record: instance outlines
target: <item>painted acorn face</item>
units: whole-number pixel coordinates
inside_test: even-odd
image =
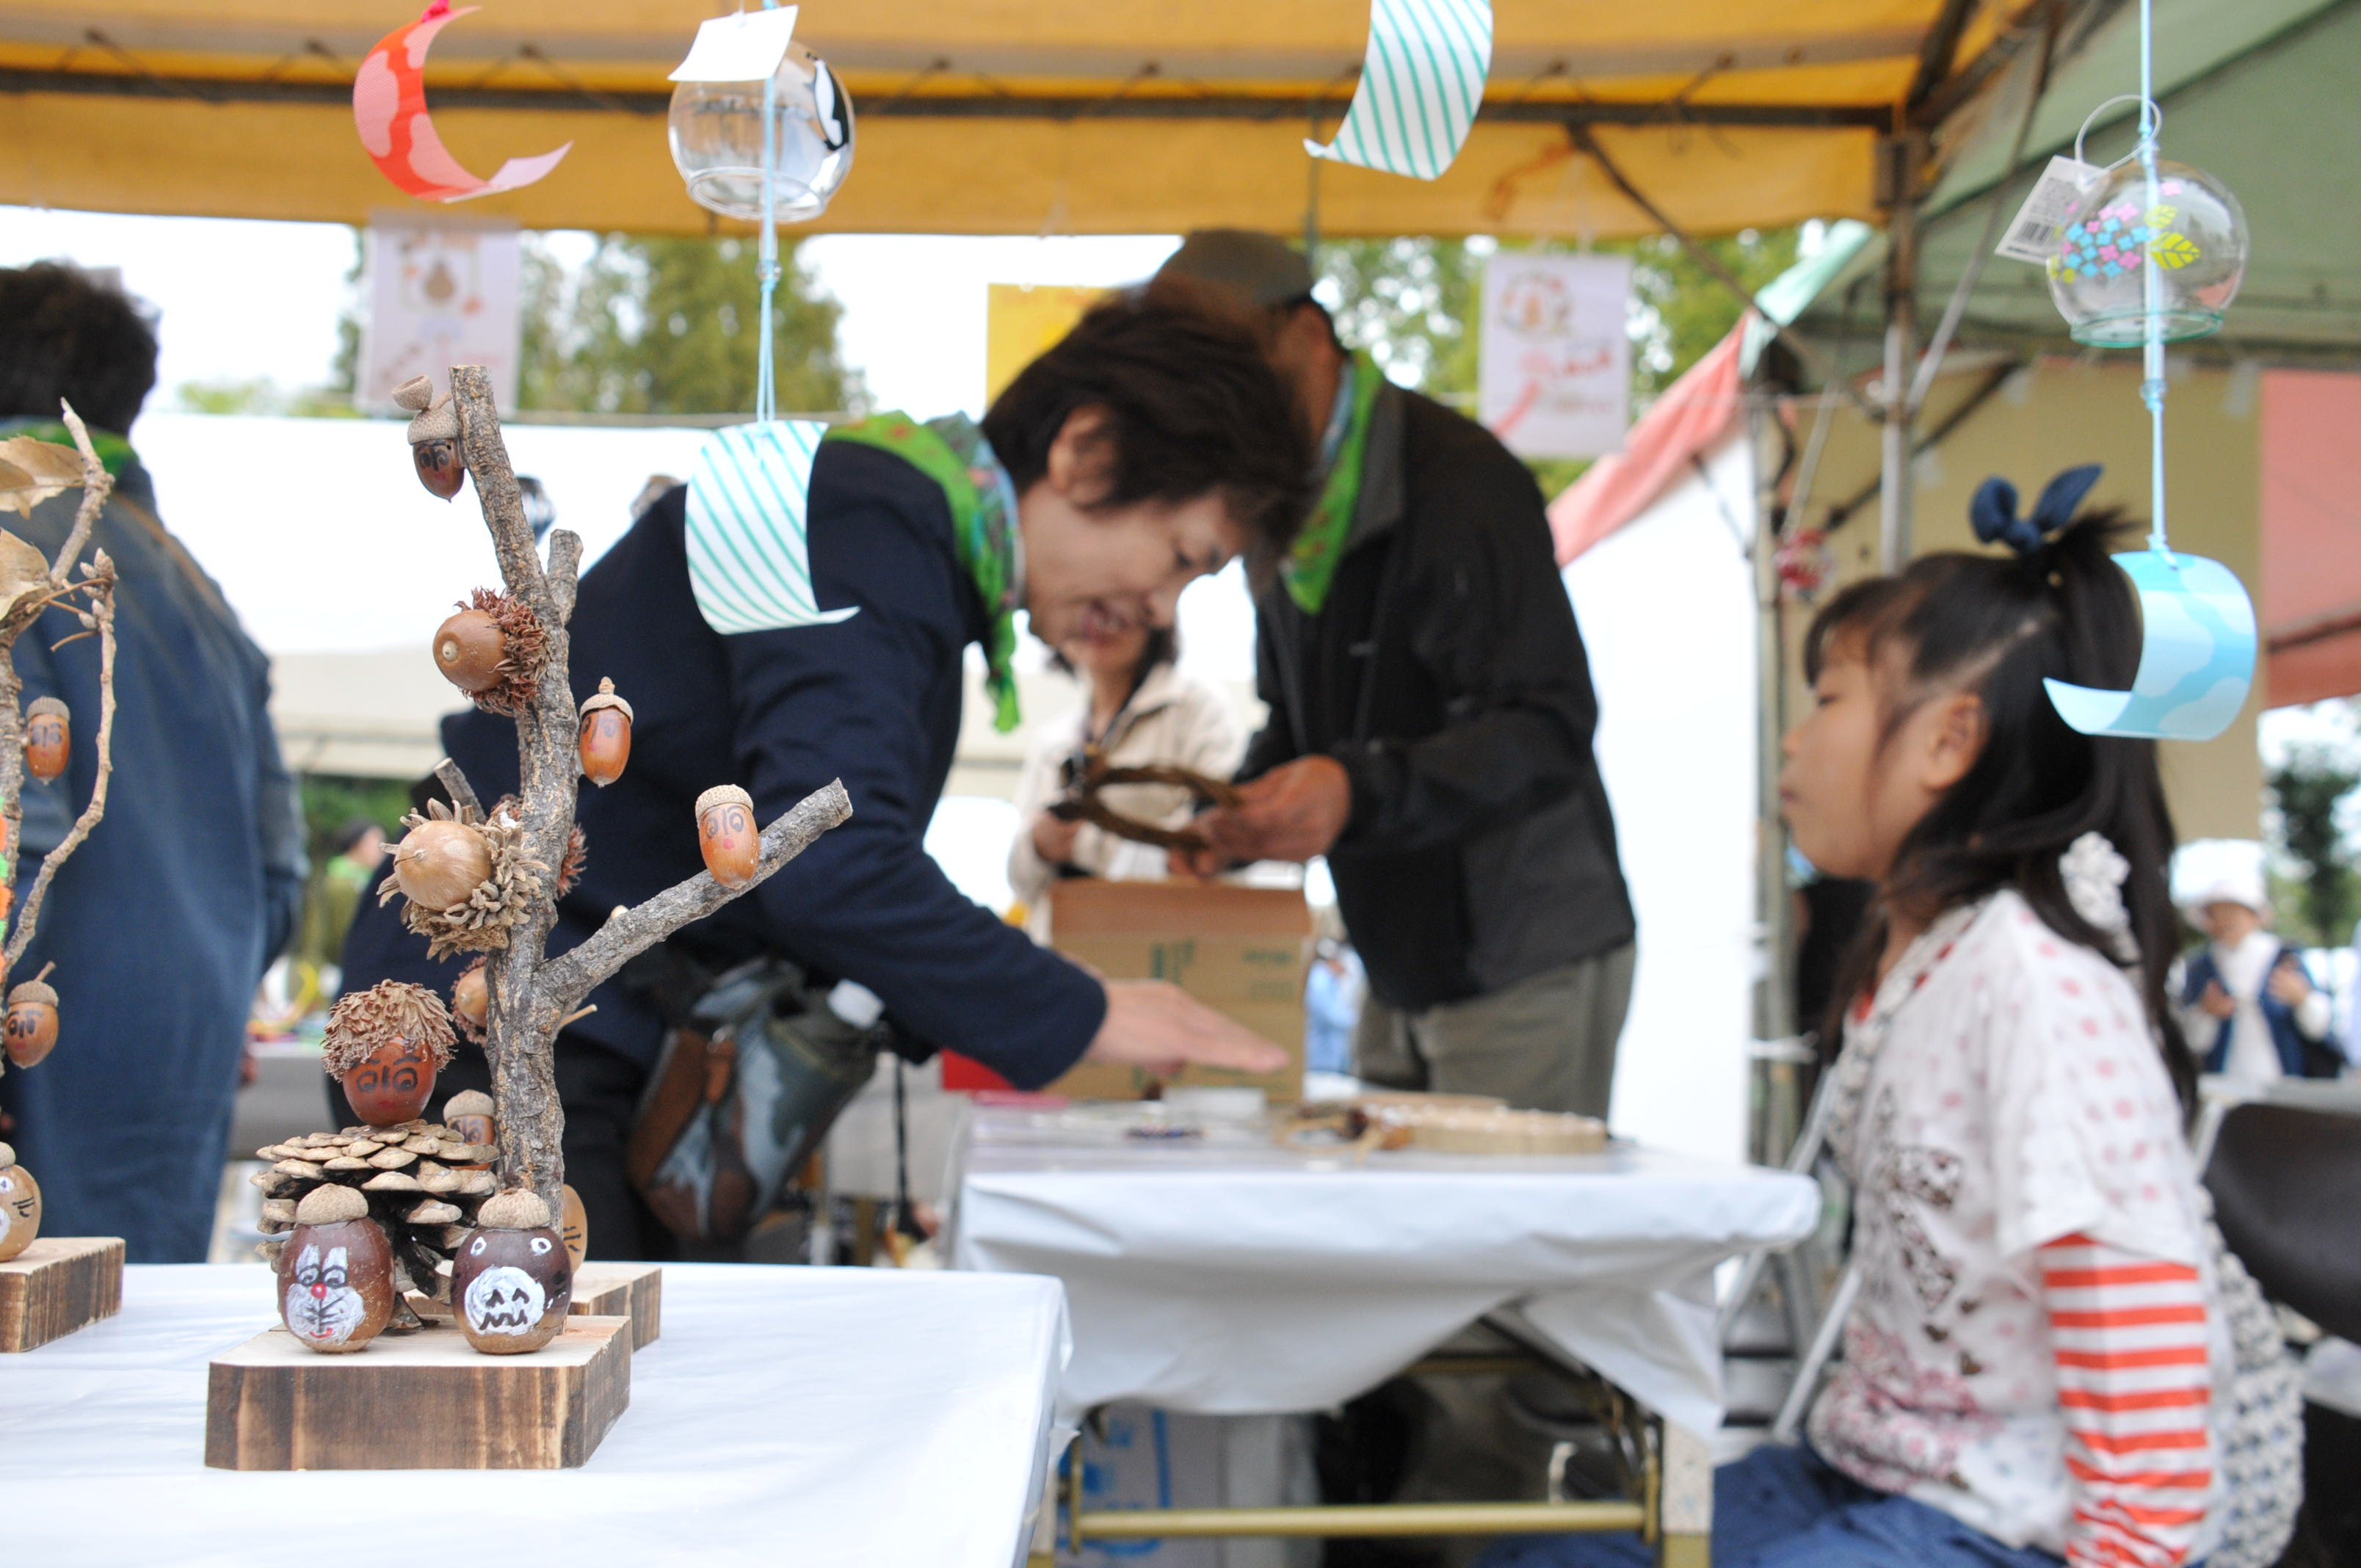
[[[494,1119],[488,1115],[466,1114],[456,1116],[446,1116],[446,1124],[471,1144],[478,1146],[493,1146],[498,1142]],[[489,1168],[484,1162],[454,1167],[465,1170]]]
[[[59,1030],[58,1012],[55,1004],[37,1000],[23,1000],[9,1006],[0,1028],[0,1037],[5,1037],[5,1049],[9,1061],[19,1068],[30,1068],[44,1059],[57,1041]]]
[[[630,722],[619,708],[600,707],[586,715],[581,721],[578,742],[580,762],[584,775],[601,787],[620,777],[628,762],[631,741]]]
[[[419,1117],[433,1092],[437,1071],[432,1054],[423,1044],[397,1038],[381,1046],[346,1073],[341,1080],[347,1099],[357,1114],[370,1126],[392,1126]]]
[[[390,1251],[375,1223],[365,1220],[298,1227],[290,1235],[280,1263],[282,1320],[291,1333],[308,1349],[329,1354],[358,1351],[378,1334],[390,1319],[393,1308]]]
[[[0,1263],[17,1256],[38,1238],[42,1213],[40,1190],[29,1173],[18,1165],[0,1169]]]
[[[759,855],[759,839],[754,830],[750,809],[732,800],[710,805],[699,817],[700,849],[706,864],[717,881],[727,886],[741,886],[751,875]]]
[[[454,1268],[453,1290],[463,1332],[476,1350],[489,1354],[517,1354],[537,1349],[562,1331],[571,1304],[572,1267],[559,1235],[551,1229],[528,1230],[479,1229],[463,1243]]]
[[[67,721],[63,716],[52,713],[31,715],[27,721],[24,732],[27,768],[35,777],[44,780],[54,779],[63,772],[69,753]]]

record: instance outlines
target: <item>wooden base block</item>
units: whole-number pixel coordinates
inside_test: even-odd
[[[631,1344],[635,1353],[656,1340],[661,1331],[662,1267],[648,1263],[587,1262],[575,1271],[571,1310],[576,1314],[625,1316],[631,1319]]]
[[[57,1339],[119,1310],[126,1244],[117,1237],[46,1237],[38,1239],[14,1259],[0,1265],[0,1353],[24,1352]]]
[[[282,1328],[274,1328],[211,1363],[205,1462],[211,1467],[239,1470],[563,1468],[584,1464],[630,1402],[630,1323],[620,1317],[572,1317],[562,1333],[537,1353],[501,1356],[478,1354],[455,1329],[432,1328],[403,1337],[380,1336],[358,1354],[324,1355],[304,1348]]]

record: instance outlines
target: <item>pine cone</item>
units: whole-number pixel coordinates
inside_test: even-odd
[[[444,910],[433,910],[405,900],[402,921],[409,929],[428,938],[430,957],[439,960],[461,952],[499,950],[507,948],[509,928],[528,917],[535,898],[542,895],[544,867],[524,851],[525,829],[512,808],[495,809],[487,822],[470,825],[485,836],[492,871],[464,902]],[[450,807],[440,800],[429,801],[429,817],[412,812],[401,820],[405,832],[432,820],[456,820]],[[381,906],[401,894],[398,879],[390,875],[379,888]]]
[[[397,1290],[449,1301],[449,1266],[480,1204],[500,1189],[491,1170],[458,1170],[443,1162],[477,1163],[498,1158],[496,1147],[472,1145],[447,1126],[421,1120],[393,1128],[350,1127],[339,1134],[314,1134],[257,1150],[257,1157],[276,1163],[249,1179],[265,1195],[259,1227],[272,1238],[259,1245],[260,1255],[275,1265],[303,1195],[325,1184],[357,1188],[392,1246]]]
[[[486,613],[497,622],[505,642],[499,684],[470,696],[478,709],[513,718],[530,706],[547,656],[547,637],[539,620],[531,609],[503,591],[478,588],[462,606]]]

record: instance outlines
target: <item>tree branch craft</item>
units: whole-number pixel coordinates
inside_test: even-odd
[[[1161,784],[1189,789],[1199,798],[1229,810],[1241,803],[1237,790],[1229,784],[1177,765],[1112,766],[1098,746],[1085,748],[1081,772],[1070,779],[1065,794],[1049,808],[1058,820],[1088,822],[1117,837],[1157,847],[1195,853],[1208,848],[1202,836],[1191,828],[1170,828],[1117,813],[1099,797],[1105,787],[1130,784]]]
[[[62,418],[76,444],[72,450],[25,435],[0,442],[0,504],[28,517],[34,505],[77,485],[83,490],[74,521],[53,562],[11,532],[0,532],[0,918],[5,917],[16,881],[25,778],[55,779],[67,765],[70,717],[62,702],[44,697],[20,712],[21,681],[13,659],[16,641],[52,607],[66,608],[100,643],[100,714],[93,793],[65,837],[44,857],[0,957],[0,981],[20,961],[36,933],[38,916],[57,872],[87,839],[104,815],[112,776],[111,743],[115,710],[115,567],[103,549],[76,571],[77,559],[88,543],[114,484],[93,447],[82,420],[70,405],[62,405]],[[5,1032],[6,1058],[21,1069],[44,1058],[58,1037],[58,998],[42,975],[9,992]]]

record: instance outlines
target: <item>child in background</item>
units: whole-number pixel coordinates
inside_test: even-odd
[[[2180,1008],[2184,1030],[2202,1057],[2202,1069],[2251,1090],[2284,1077],[2334,1076],[2340,1065],[2334,1048],[2326,1045],[2333,1024],[2331,1000],[2315,986],[2298,957],[2269,931],[2270,907],[2259,869],[2219,876],[2191,904],[2191,919],[2210,939],[2177,968],[2169,989]]]
[[[1839,594],[1816,619],[1805,653],[1817,706],[1787,740],[1782,798],[1796,848],[1827,875],[1873,880],[1879,891],[1835,994],[1843,1018],[1828,1140],[1854,1184],[1860,1292],[1846,1328],[1843,1362],[1811,1411],[1808,1448],[1767,1446],[1718,1473],[1711,1557],[1718,1568],[1923,1568],[2191,1563],[2214,1550],[2219,1534],[2214,1386],[2232,1367],[2202,1201],[2183,1129],[2195,1071],[2164,993],[2178,930],[2163,875],[2173,839],[2151,741],[2081,736],[2056,716],[2043,677],[2118,689],[2129,684],[2142,633],[2127,580],[2107,559],[2113,518],[2067,521],[2088,479],[2044,496],[2037,525],[2014,519],[2014,491],[1978,501],[2003,513],[2013,555],[1935,554]],[[1637,1541],[1600,1537],[1496,1551],[1488,1565],[1649,1563]]]

